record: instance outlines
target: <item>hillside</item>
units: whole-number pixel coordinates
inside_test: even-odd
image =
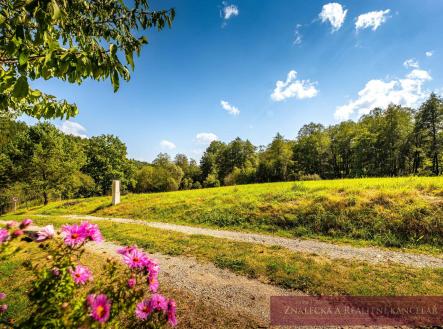
[[[45,206],[31,209],[30,213],[55,215],[70,214],[90,214],[99,216],[124,217],[144,220],[233,229],[276,234],[289,237],[300,236],[376,244],[392,247],[430,247],[440,249],[443,245],[443,177],[413,177],[409,178],[374,178],[257,184],[154,194],[132,194],[124,196],[120,205],[110,206],[110,197],[102,197],[55,202]]]

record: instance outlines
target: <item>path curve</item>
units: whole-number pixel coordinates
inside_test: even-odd
[[[188,291],[194,296],[201,300],[204,300],[228,310],[234,309],[241,314],[245,314],[257,320],[260,325],[267,328],[269,324],[270,296],[286,296],[290,295],[299,296],[307,295],[300,291],[292,291],[277,287],[273,285],[263,283],[257,280],[238,275],[226,269],[222,269],[218,268],[211,263],[199,263],[194,257],[178,256],[170,256],[157,253],[148,253],[151,257],[156,259],[160,266],[159,280],[167,285]],[[121,255],[116,251],[123,246],[110,242],[106,241],[99,243],[90,243],[85,245],[86,250],[90,252],[103,254],[116,259],[121,259]],[[33,225],[26,229],[29,231],[38,231],[41,227]],[[0,220],[1,225],[7,222]]]
[[[387,263],[391,262],[419,268],[427,267],[434,268],[443,268],[443,258],[440,258],[427,255],[385,250],[374,247],[357,247],[341,245],[313,240],[292,239],[260,234],[248,233],[233,231],[219,230],[158,222],[150,222],[125,218],[99,217],[87,215],[66,215],[61,217],[73,219],[82,219],[94,221],[99,220],[106,220],[118,223],[128,223],[141,225],[178,232],[186,234],[195,234],[227,239],[236,241],[280,246],[293,251],[316,254],[328,257],[334,259],[342,259],[359,260],[374,264]]]

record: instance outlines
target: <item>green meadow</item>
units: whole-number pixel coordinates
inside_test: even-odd
[[[44,206],[21,210],[18,214],[43,214],[50,215],[83,214],[99,216],[118,217],[228,229],[275,234],[288,237],[305,237],[366,245],[367,244],[388,247],[420,249],[441,252],[443,245],[443,177],[404,177],[402,178],[371,178],[274,183],[243,185],[195,190],[146,194],[131,194],[123,196],[121,204],[114,206],[110,206],[110,197],[101,197],[54,202]]]

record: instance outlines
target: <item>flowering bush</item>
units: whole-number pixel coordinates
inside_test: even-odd
[[[89,242],[103,242],[103,237],[97,225],[87,222],[63,226],[58,234],[52,225],[48,225],[36,233],[26,231],[33,222],[29,219],[25,219],[19,224],[15,222],[8,222],[5,228],[0,229],[0,255],[10,255],[18,249],[13,243],[26,232],[48,255],[44,264],[24,263],[36,275],[28,296],[32,305],[29,309],[29,316],[21,323],[13,324],[18,327],[41,328],[45,327],[56,328],[93,328],[106,326],[117,327],[120,321],[136,321],[138,327],[161,328],[167,325],[177,326],[175,300],[169,299],[158,293],[159,285],[158,279],[159,267],[156,261],[135,246],[128,246],[117,250],[125,267],[120,266],[116,260],[108,259],[101,275],[94,276],[91,270],[82,263],[82,257],[85,251],[85,245]],[[7,315],[8,304],[2,304],[7,295],[0,292],[0,323],[6,323],[3,318]]]

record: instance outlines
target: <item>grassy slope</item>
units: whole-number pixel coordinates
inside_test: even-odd
[[[127,195],[122,198],[122,203],[116,206],[110,206],[110,197],[102,197],[78,200],[55,202],[45,207],[34,208],[30,213],[51,214],[90,214],[101,216],[126,217],[147,220],[226,228],[278,234],[284,236],[302,236],[345,241],[349,240],[394,247],[429,248],[441,252],[443,245],[443,177],[381,178],[259,184],[153,194]]]
[[[297,289],[309,294],[320,295],[443,295],[443,269],[416,269],[393,264],[373,265],[362,262],[342,260],[332,260],[316,255],[291,252],[283,248],[270,247],[248,243],[242,243],[204,236],[196,235],[186,235],[179,233],[151,228],[134,224],[121,224],[111,223],[104,220],[98,223],[106,239],[125,245],[137,244],[150,252],[159,252],[165,254],[191,256],[203,262],[213,262],[217,267],[226,268],[237,273],[289,289]],[[58,226],[65,223],[74,223],[79,221],[53,217],[49,218],[33,217],[37,224],[42,225],[52,223]]]

